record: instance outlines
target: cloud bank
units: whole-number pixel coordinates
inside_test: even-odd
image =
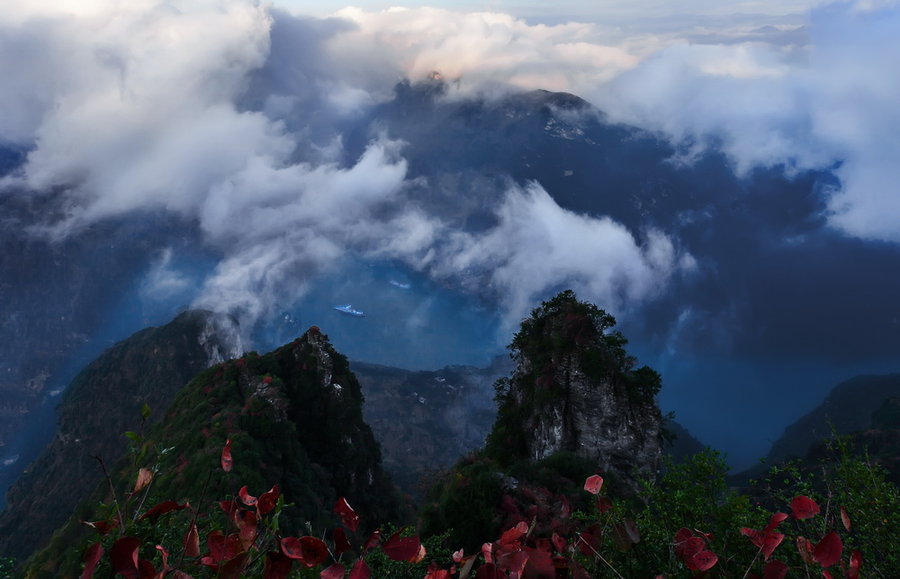
[[[462,270],[477,269],[489,278],[488,292],[504,302],[510,317],[521,316],[548,287],[570,282],[598,300],[623,306],[647,298],[686,262],[663,232],[650,231],[641,240],[608,218],[582,217],[563,210],[536,183],[523,188],[511,183],[495,211],[498,224],[488,231],[472,235],[450,225],[416,196],[429,185],[408,177],[402,143],[376,134],[358,158],[346,159],[339,125],[382,98],[401,75],[420,76],[437,68],[460,80],[452,99],[494,87],[540,85],[561,88],[580,75],[599,83],[638,61],[621,49],[582,43],[589,25],[531,26],[502,14],[459,15],[437,10],[393,10],[372,15],[349,9],[328,22],[298,18],[243,0],[209,0],[184,6],[149,0],[137,3],[35,4],[25,14],[5,10],[0,18],[3,28],[0,72],[6,80],[0,90],[0,131],[5,141],[31,148],[23,168],[4,179],[4,187],[39,195],[51,190],[65,190],[65,217],[45,224],[44,232],[63,238],[98,220],[146,210],[166,210],[195,223],[221,258],[196,305],[233,312],[248,326],[301,295],[308,283],[347,252],[397,260],[442,279],[453,280]],[[543,270],[534,270],[534,261],[547,262]],[[543,74],[552,67],[558,83]]]

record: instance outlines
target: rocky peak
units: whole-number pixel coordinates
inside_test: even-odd
[[[635,490],[637,474],[656,471],[660,454],[661,414],[654,399],[660,385],[659,374],[647,367],[635,368],[635,359],[625,354],[625,337],[612,329],[616,319],[595,306],[577,300],[573,292],[565,291],[533,311],[509,346],[517,366],[511,377],[497,382],[498,419],[488,440],[487,451],[495,459],[506,462],[513,460],[538,460],[564,450],[594,460],[599,471],[612,475],[623,483],[623,490]]]

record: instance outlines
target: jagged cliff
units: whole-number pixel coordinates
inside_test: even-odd
[[[22,559],[48,539],[53,530],[62,524],[80,501],[90,493],[103,476],[94,455],[112,464],[126,449],[125,431],[135,431],[158,421],[179,389],[198,373],[212,364],[240,354],[240,346],[232,319],[200,310],[182,314],[165,326],[146,329],[115,345],[80,372],[64,394],[58,409],[59,425],[55,437],[38,459],[30,466],[8,492],[6,509],[0,515],[0,553]],[[146,404],[151,413],[142,421],[141,410]]]
[[[347,497],[368,524],[396,520],[399,513],[398,493],[383,472],[378,444],[362,417],[363,393],[345,358],[334,350],[325,335],[314,326],[298,339],[264,356],[252,353],[207,369],[180,390],[162,420],[140,441],[137,462],[124,461],[112,469],[115,482],[124,490],[140,465],[158,469],[147,505],[169,500],[199,504],[200,500],[215,501],[233,495],[245,484],[257,494],[278,484],[289,505],[280,516],[280,529],[287,534],[305,532],[307,523],[318,531],[333,524],[331,508],[338,496]],[[74,513],[63,528],[56,533],[47,548],[35,554],[28,566],[30,576],[67,576],[77,571],[86,534],[78,521],[104,518],[95,505],[110,498],[102,485]],[[226,474],[219,469],[219,458],[226,439],[230,439],[235,468]]]
[[[486,448],[488,455],[502,462],[542,459],[559,452],[567,452],[593,460],[598,470],[620,480],[624,489],[635,489],[637,475],[653,473],[657,468],[661,450],[662,417],[654,398],[660,386],[659,374],[647,367],[635,368],[635,360],[624,351],[625,340],[620,333],[611,330],[616,320],[595,306],[579,301],[571,291],[566,291],[534,310],[510,345],[517,367],[510,378],[499,381],[497,387],[498,417]]]

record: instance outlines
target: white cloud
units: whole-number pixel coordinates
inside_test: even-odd
[[[511,312],[520,313],[556,284],[569,283],[584,296],[619,309],[653,296],[671,276],[695,266],[673,239],[658,231],[643,232],[641,239],[616,222],[564,212],[539,186],[512,187],[497,210],[498,226],[475,236],[456,231],[412,197],[420,184],[408,183],[402,143],[376,136],[360,157],[347,164],[336,120],[346,121],[385,97],[400,77],[421,78],[436,69],[452,81],[456,96],[530,88],[569,90],[591,98],[614,116],[700,147],[720,141],[740,171],[785,163],[798,167],[824,167],[839,159],[842,188],[831,197],[832,222],[851,234],[897,240],[900,205],[892,188],[897,181],[899,80],[897,17],[893,6],[873,6],[862,12],[844,4],[817,9],[808,24],[810,46],[742,42],[708,46],[675,41],[672,35],[649,43],[664,49],[651,56],[635,47],[646,31],[608,43],[597,40],[606,29],[596,23],[534,24],[495,11],[465,14],[440,9],[344,10],[339,21],[295,18],[244,0],[208,0],[184,6],[158,0],[138,2],[36,3],[23,12],[0,8],[0,75],[0,133],[3,139],[33,147],[23,172],[5,182],[33,188],[67,187],[72,205],[68,219],[54,225],[57,232],[129,211],[163,208],[193,219],[224,258],[207,283],[203,305],[233,309],[252,321],[274,303],[295,297],[310,277],[347,251],[401,260],[438,276],[485,280]]]
[[[842,184],[829,201],[829,223],[848,234],[870,239],[900,241],[900,198],[896,186],[900,173],[895,159],[900,158],[900,114],[895,104],[900,98],[900,27],[900,12],[895,2],[859,3],[837,2],[812,10],[808,24],[809,44],[800,49],[763,44],[717,45],[678,45],[667,48],[606,85],[600,85],[585,95],[617,119],[659,131],[679,143],[701,148],[721,145],[742,174],[756,167],[785,166],[789,169],[829,169],[840,163],[836,173]]]
[[[469,277],[472,284],[487,284],[488,290],[501,298],[508,320],[515,322],[531,308],[536,301],[560,286],[570,287],[585,299],[604,304],[611,311],[622,311],[631,305],[655,296],[676,272],[692,270],[695,266],[692,258],[676,249],[671,239],[657,230],[649,230],[641,243],[622,225],[608,218],[593,218],[562,209],[536,182],[522,188],[511,186],[497,211],[498,225],[482,235],[454,234],[446,259],[437,266],[438,275]]]

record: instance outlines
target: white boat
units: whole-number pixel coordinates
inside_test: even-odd
[[[342,305],[333,306],[333,310],[334,309],[342,313],[356,317],[363,317],[366,315],[363,311],[353,308],[351,304],[344,304]]]

